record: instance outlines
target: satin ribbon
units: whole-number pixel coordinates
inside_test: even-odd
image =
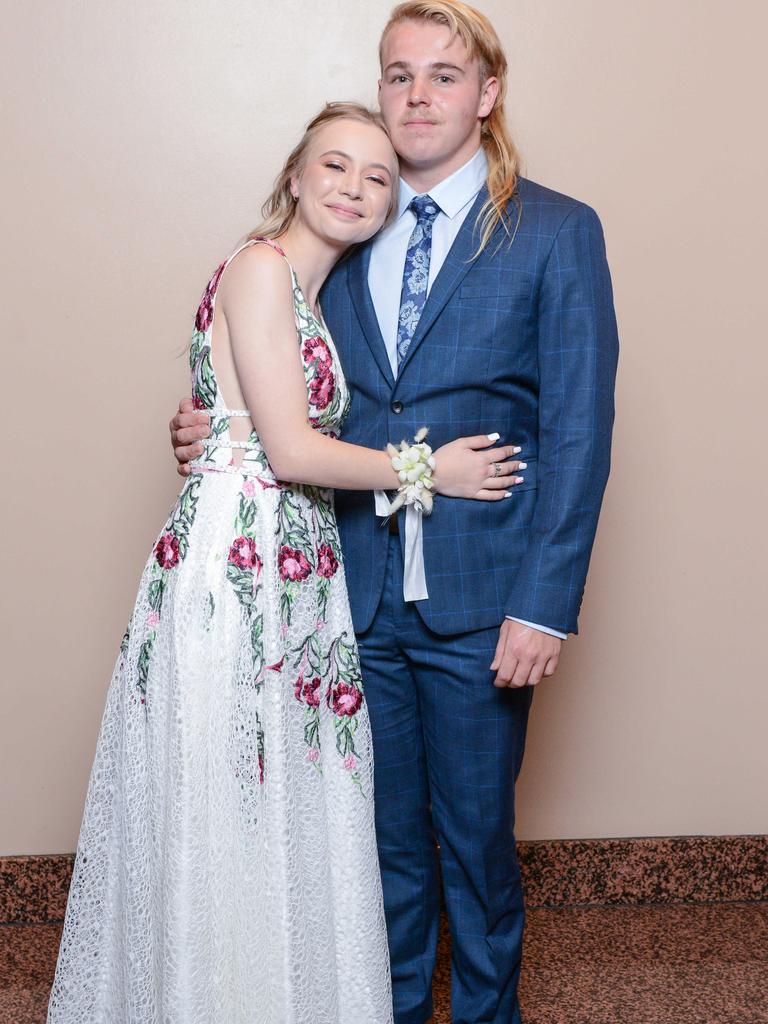
[[[422,513],[412,505],[407,505],[405,511],[405,530],[403,598],[406,602],[428,599],[423,552],[423,530]],[[378,516],[388,518],[390,501],[385,491],[375,491],[375,511]]]

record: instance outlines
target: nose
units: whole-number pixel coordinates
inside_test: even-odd
[[[339,191],[344,195],[353,200],[358,200],[362,198],[363,191],[361,181],[359,175],[347,174]]]
[[[408,95],[408,104],[411,108],[423,105],[427,106],[431,105],[431,98],[429,94],[428,84],[426,80],[414,77],[412,80]]]

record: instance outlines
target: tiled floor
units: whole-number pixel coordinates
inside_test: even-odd
[[[768,903],[729,903],[723,904],[529,909],[521,996],[524,1024],[768,1024]],[[0,925],[0,1024],[42,1024],[61,928],[55,925]],[[435,1024],[450,1024],[448,985],[448,942],[443,938],[435,992]]]

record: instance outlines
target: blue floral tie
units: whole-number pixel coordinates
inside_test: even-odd
[[[409,240],[404,267],[398,326],[397,343],[398,368],[404,358],[415,332],[426,300],[430,261],[433,223],[437,215],[442,211],[429,194],[415,196],[407,207],[415,213],[417,221]]]

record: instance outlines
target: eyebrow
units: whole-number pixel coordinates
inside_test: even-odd
[[[352,157],[348,154],[339,150],[331,150],[321,154],[319,159],[331,155],[338,155],[352,162],[354,162]],[[392,174],[391,169],[385,165],[377,163],[373,163],[367,166],[378,168],[385,171],[389,174]]]
[[[452,70],[464,74],[466,73],[465,69],[452,63],[444,62],[434,62],[429,65],[430,69],[439,71],[442,70]],[[407,61],[393,61],[384,69],[385,73],[395,69],[409,70],[410,66]]]

